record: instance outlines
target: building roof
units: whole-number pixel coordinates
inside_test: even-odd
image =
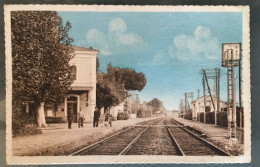
[[[92,48],[93,47],[87,48],[77,46],[73,46],[71,47],[75,50],[73,51],[99,51]]]
[[[193,103],[199,100],[204,100],[204,96],[202,96],[198,98],[193,100],[191,103]],[[211,101],[211,97],[208,95],[206,95],[206,100],[210,99]],[[213,94],[212,98],[215,100],[216,98]],[[220,102],[227,103],[223,101],[221,99]]]

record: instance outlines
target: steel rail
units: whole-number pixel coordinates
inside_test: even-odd
[[[94,143],[79,150],[68,155],[71,156],[72,156],[84,151],[93,147],[99,144],[112,138],[118,135],[127,131],[129,131],[135,128],[135,126],[131,126],[131,127],[121,131],[117,133],[107,137],[99,141]],[[159,120],[160,118],[156,119],[155,119],[142,122],[141,122],[137,124],[148,123]]]
[[[107,137],[99,141],[94,143],[79,150],[69,155],[70,156],[72,156],[88,149],[103,142],[112,138],[115,137],[115,136],[125,132],[134,128],[135,127],[132,127],[121,131],[117,133]]]
[[[139,139],[144,132],[146,132],[149,127],[151,127],[151,125],[150,125],[146,127],[143,131],[139,133],[139,135],[134,138],[136,139],[131,140],[133,141],[129,143],[128,146],[125,147],[125,149],[123,149],[119,155],[123,155],[127,153],[135,142]],[[155,119],[155,120],[159,120],[162,118],[157,118],[159,119]]]
[[[232,155],[228,153],[212,143],[200,137],[189,130],[182,127],[179,127],[182,129],[193,136],[194,137],[207,144],[214,149],[218,151],[226,156],[232,156]],[[171,119],[172,122],[176,124],[176,122],[179,122],[173,119]]]
[[[176,145],[176,146],[178,150],[181,155],[181,156],[185,156],[185,154],[181,148],[177,141],[169,129],[169,128],[166,124],[165,122],[164,122],[166,126],[166,128],[171,137],[171,139],[172,139],[174,143],[172,144]]]
[[[124,155],[129,151],[132,146],[141,136],[146,130],[147,132],[147,130],[149,127],[150,126],[146,127],[142,132],[140,132],[138,136],[136,136],[134,140],[131,140],[133,141],[129,143],[128,146],[127,146],[118,154],[120,155]]]
[[[184,127],[181,125],[130,125],[133,127]]]

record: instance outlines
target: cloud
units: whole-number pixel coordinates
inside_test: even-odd
[[[173,42],[169,47],[168,51],[171,56],[171,57],[175,58],[179,60],[200,59],[205,59],[203,58],[210,59],[216,59],[218,58],[220,54],[219,43],[218,39],[216,37],[212,36],[211,31],[208,27],[198,26],[194,31],[194,32],[193,36],[188,36],[184,34],[182,34],[178,35],[173,38]]]
[[[125,51],[125,49],[129,49],[129,47],[134,47],[139,48],[145,45],[145,43],[140,35],[137,34],[133,32],[129,32],[127,29],[127,26],[122,18],[116,18],[112,20],[111,20],[108,25],[107,33],[104,33],[96,29],[91,29],[87,32],[86,39],[86,40],[81,41],[77,44],[82,44],[91,46],[99,50],[101,54],[106,55],[111,55],[117,53],[121,53]]]
[[[108,28],[109,32],[114,33],[112,32],[119,33],[121,32],[122,33],[126,31],[127,29],[127,27],[123,19],[119,18],[114,18],[116,19],[111,20],[108,26]]]

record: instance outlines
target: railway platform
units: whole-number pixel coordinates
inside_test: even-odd
[[[223,127],[212,125],[214,124],[205,124],[197,121],[189,120],[182,118],[174,117],[174,119],[183,124],[193,128],[203,133],[207,139],[219,147],[228,152],[232,154],[232,155],[236,155],[243,154],[243,144],[238,140],[234,140],[228,139],[228,129]]]
[[[66,123],[60,124],[50,124],[45,128],[43,128],[43,133],[38,135],[18,137],[12,139],[12,149],[13,155],[22,156],[45,155],[63,155],[71,150],[81,146],[81,145],[90,143],[101,138],[105,137],[106,135],[114,133],[126,127],[148,120],[156,118],[138,118],[134,119],[122,120],[113,121],[113,127],[106,127],[102,124],[99,124],[99,127],[94,128],[92,124],[88,123],[84,123],[84,128],[78,128],[77,122],[72,124],[72,129],[68,129],[68,125]]]

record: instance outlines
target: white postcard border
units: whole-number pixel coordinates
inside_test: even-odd
[[[227,157],[219,156],[214,157],[208,156],[191,156],[187,157],[173,156],[153,156],[155,155],[147,156],[12,156],[12,136],[11,132],[12,118],[12,69],[11,46],[11,19],[10,15],[11,11],[33,11],[47,10],[60,11],[81,11],[104,12],[243,12],[243,46],[242,44],[243,51],[243,92],[244,111],[251,111],[250,73],[250,64],[249,43],[250,39],[249,34],[249,6],[124,6],[102,5],[4,5],[5,23],[5,43],[6,65],[6,141],[6,154],[8,164],[82,164],[127,163],[247,163],[251,161],[251,113],[245,113],[245,132],[244,155]]]

